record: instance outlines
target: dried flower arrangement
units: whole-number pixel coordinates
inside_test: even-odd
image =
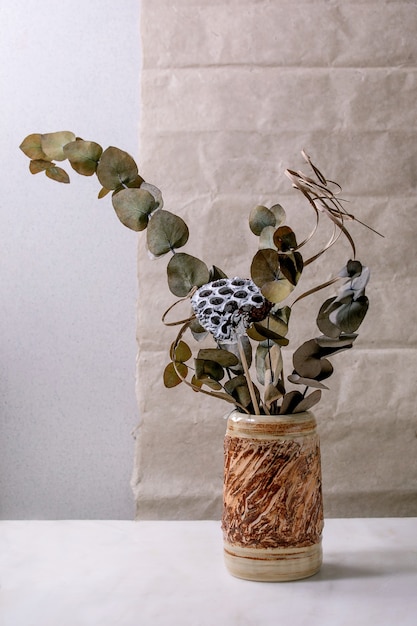
[[[177,252],[188,242],[189,230],[183,219],[164,209],[161,191],[143,179],[133,158],[118,148],[110,147],[103,151],[99,144],[76,137],[72,132],[63,131],[46,134],[30,134],[19,147],[30,160],[29,170],[33,175],[42,171],[50,178],[61,183],[70,183],[69,175],[55,163],[67,160],[77,173],[87,176],[96,175],[102,187],[97,197],[102,198],[112,191],[112,204],[120,222],[134,231],[147,231],[146,241],[150,254],[156,258],[172,253],[167,266],[168,288],[179,300],[164,313],[162,321],[169,326],[180,325],[180,330],[170,348],[170,361],[164,372],[164,385],[169,388],[184,383],[194,390],[225,400],[242,412],[250,414],[288,414],[306,411],[320,401],[322,389],[328,389],[323,382],[333,373],[333,367],[328,357],[352,347],[368,308],[368,299],[364,292],[369,279],[369,270],[356,259],[355,244],[345,222],[357,219],[344,210],[343,203],[337,196],[341,189],[338,184],[327,180],[304,151],[302,155],[312,170],[312,177],[289,169],[285,172],[294,187],[302,193],[315,215],[315,224],[311,233],[299,244],[292,229],[284,223],[286,215],[281,205],[255,207],[249,215],[249,228],[259,239],[258,250],[251,261],[250,278],[228,277],[222,270],[184,252]],[[318,313],[316,321],[321,335],[305,342],[293,352],[293,371],[285,380],[281,347],[288,345],[287,335],[291,309],[294,303],[336,282],[343,281],[338,294],[325,300]],[[348,239],[353,256],[334,278],[303,293],[289,306],[285,302],[298,283],[304,268],[321,257],[342,235]],[[315,235],[322,215],[329,218],[333,225],[331,237],[319,252],[304,260],[300,251]],[[175,305],[185,300],[190,300],[191,310],[187,319],[169,323],[166,318]],[[191,366],[192,351],[184,338],[187,330],[198,343],[210,334],[215,344],[199,349]],[[254,352],[255,383],[250,372]],[[287,391],[286,381],[295,385],[295,389]]]

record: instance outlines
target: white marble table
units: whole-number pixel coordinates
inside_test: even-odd
[[[321,572],[310,579],[287,583],[256,583],[232,578],[223,566],[221,530],[218,522],[42,521],[0,521],[0,626],[277,626],[289,624],[293,626],[415,626],[417,622],[417,518],[385,519],[366,519],[326,520],[324,536],[324,563]]]

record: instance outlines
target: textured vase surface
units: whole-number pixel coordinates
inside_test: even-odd
[[[224,499],[222,525],[223,532],[225,564],[232,575],[242,578],[263,581],[290,581],[311,576],[319,570],[322,562],[321,536],[323,525],[320,446],[314,416],[309,412],[291,415],[273,416],[247,415],[234,411],[229,418],[225,437],[224,486]]]

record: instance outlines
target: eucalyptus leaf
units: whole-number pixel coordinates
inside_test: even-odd
[[[279,251],[286,252],[294,249],[297,247],[297,243],[295,234],[292,229],[288,226],[281,226],[275,231],[274,238],[274,243],[276,247]]]
[[[202,379],[208,377],[218,382],[224,377],[224,370],[222,366],[218,363],[214,361],[200,358],[196,358],[194,362],[195,364],[195,375],[197,379]]]
[[[270,384],[266,387],[264,395],[264,401],[266,405],[267,405],[269,409],[273,403],[280,399],[283,395],[282,390],[274,385],[275,384]]]
[[[41,159],[36,159],[38,160],[31,160],[29,165],[29,169],[32,174],[36,174],[42,171],[45,171],[53,166],[53,164],[49,161]]]
[[[294,287],[284,276],[281,271],[279,254],[276,250],[268,249],[258,250],[253,259],[251,266],[251,274],[253,282],[260,288],[265,298],[271,302],[278,303],[285,299],[292,291]]]
[[[208,333],[204,328],[199,322],[197,318],[193,318],[189,324],[189,328],[195,340],[199,342],[200,341],[204,340]]]
[[[49,160],[58,161],[62,161],[66,159],[66,156],[64,152],[64,146],[76,139],[75,134],[69,131],[60,131],[41,135],[41,149]]]
[[[348,277],[353,278],[360,275],[362,271],[362,264],[357,260],[349,260],[347,264],[342,269],[339,273],[340,278],[341,277]]]
[[[302,399],[295,407],[293,413],[299,413],[307,411],[319,402],[321,398],[321,390],[317,389],[307,396]]]
[[[235,355],[238,360],[237,365],[229,368],[235,373],[239,374],[243,373],[244,369],[241,361],[239,347],[237,342],[223,342],[219,341],[218,343],[219,347]],[[243,350],[248,367],[251,367],[252,361],[253,360],[252,347],[251,342],[246,334],[240,337],[240,343]]]
[[[186,297],[194,286],[201,286],[209,281],[209,271],[205,263],[193,256],[183,253],[176,253],[170,260],[167,267],[168,285],[171,292],[178,297]]]
[[[150,251],[154,256],[158,257],[185,245],[188,240],[189,232],[186,223],[178,216],[164,210],[157,210],[154,214],[149,223],[147,234],[147,244]]]
[[[325,359],[321,359],[321,348],[314,339],[305,342],[293,353],[293,362],[295,371],[299,376],[311,379],[317,379],[321,375],[323,371],[327,371],[331,365],[329,361],[325,362]]]
[[[255,322],[252,326],[247,332],[248,336],[253,339],[258,341],[262,341],[265,339],[269,339],[282,346],[286,346],[290,343],[288,339],[278,334],[267,325],[262,322]]]
[[[59,167],[58,166],[52,165],[51,167],[45,170],[45,172],[46,176],[53,180],[54,180],[61,183],[69,183],[70,179],[66,171]]]
[[[192,380],[193,384],[198,387],[202,388],[202,384],[207,386],[214,391],[218,391],[222,389],[222,385],[215,380],[211,378],[208,376],[204,376],[203,375],[201,379],[198,379],[194,376]]]
[[[97,168],[97,176],[102,186],[107,189],[114,190],[122,184],[126,185],[136,179],[138,175],[138,168],[133,158],[126,152],[111,146],[106,149],[103,153]]]
[[[163,374],[163,381],[166,388],[172,388],[178,385],[182,382],[182,378],[178,375],[177,370],[178,370],[183,378],[187,377],[188,370],[187,366],[183,363],[176,363],[175,365],[171,361],[166,367]]]
[[[280,257],[280,269],[282,273],[292,285],[296,286],[301,276],[303,268],[303,258],[299,252],[295,251],[296,252],[281,254]]]
[[[269,370],[271,373],[271,383],[276,384],[279,380],[283,365],[282,355],[280,347],[276,344],[267,341],[258,345],[255,354],[255,362],[257,375],[257,379],[260,384],[265,385],[266,381],[265,373]]]
[[[141,182],[140,185],[141,188],[149,192],[153,196],[158,209],[162,209],[163,205],[163,200],[162,193],[160,189],[154,185],[150,184],[146,182],[140,177]]]
[[[98,199],[101,199],[108,195],[111,191],[110,189],[105,189],[107,188],[102,187],[98,194]]]
[[[266,207],[261,205],[258,205],[252,210],[249,216],[249,225],[251,230],[254,234],[259,236],[265,227],[271,226],[274,227],[276,226],[276,218],[273,212]]]
[[[20,145],[19,147],[23,152],[28,157],[33,160],[50,160],[44,152],[41,146],[41,134],[37,133],[34,133],[27,136]]]
[[[230,368],[235,366],[239,363],[239,359],[232,353],[228,351],[223,349],[211,348],[207,348],[199,350],[197,358],[199,359],[208,360],[214,361],[220,365],[225,368]]]
[[[298,391],[290,391],[284,395],[282,403],[280,409],[280,415],[288,414],[292,414],[297,405],[303,400],[303,395]]]
[[[171,346],[170,353],[171,359],[176,362],[181,362],[183,363],[187,361],[191,358],[192,354],[190,347],[182,340],[177,344],[173,343]]]
[[[149,215],[156,209],[156,204],[153,196],[147,191],[140,188],[127,188],[115,193],[112,197],[112,203],[115,211],[120,221],[127,227],[135,231],[142,231],[147,227],[149,219]]]
[[[224,387],[227,393],[231,396],[244,407],[248,407],[251,403],[251,398],[247,382],[245,377],[243,374],[233,378],[225,383]]]
[[[276,250],[276,247],[274,243],[274,235],[276,230],[274,226],[268,226],[264,228],[259,236],[259,241],[258,248],[261,250],[265,249],[269,249]]]
[[[275,303],[279,303],[286,299],[290,295],[294,288],[294,287],[286,278],[282,278],[276,281],[265,283],[261,289],[262,294],[265,298],[271,302]]]
[[[274,204],[270,209],[270,211],[274,214],[276,221],[275,226],[277,227],[281,225],[284,221],[286,218],[286,214],[284,208],[279,204]]]
[[[335,324],[342,332],[353,333],[358,329],[367,313],[369,304],[368,298],[365,296],[360,296],[357,300],[353,300],[349,303],[343,304],[330,314],[329,318],[330,322]]]
[[[337,325],[330,321],[330,314],[339,308],[339,304],[334,297],[326,300],[321,307],[318,314],[316,322],[319,329],[323,334],[329,337],[334,338],[338,338],[340,334],[340,330]]]
[[[97,166],[103,151],[100,145],[91,141],[85,141],[81,139],[77,139],[63,146],[63,152],[65,156],[69,161],[74,170],[81,175],[90,176],[96,172]]]

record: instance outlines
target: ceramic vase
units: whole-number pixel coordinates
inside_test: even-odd
[[[235,411],[229,416],[224,445],[224,489],[222,527],[224,540],[224,555],[226,567],[233,576],[258,581],[287,581],[305,578],[318,572],[322,562],[321,536],[323,527],[323,518],[320,447],[315,418],[311,412],[289,415],[270,416],[248,415]]]

